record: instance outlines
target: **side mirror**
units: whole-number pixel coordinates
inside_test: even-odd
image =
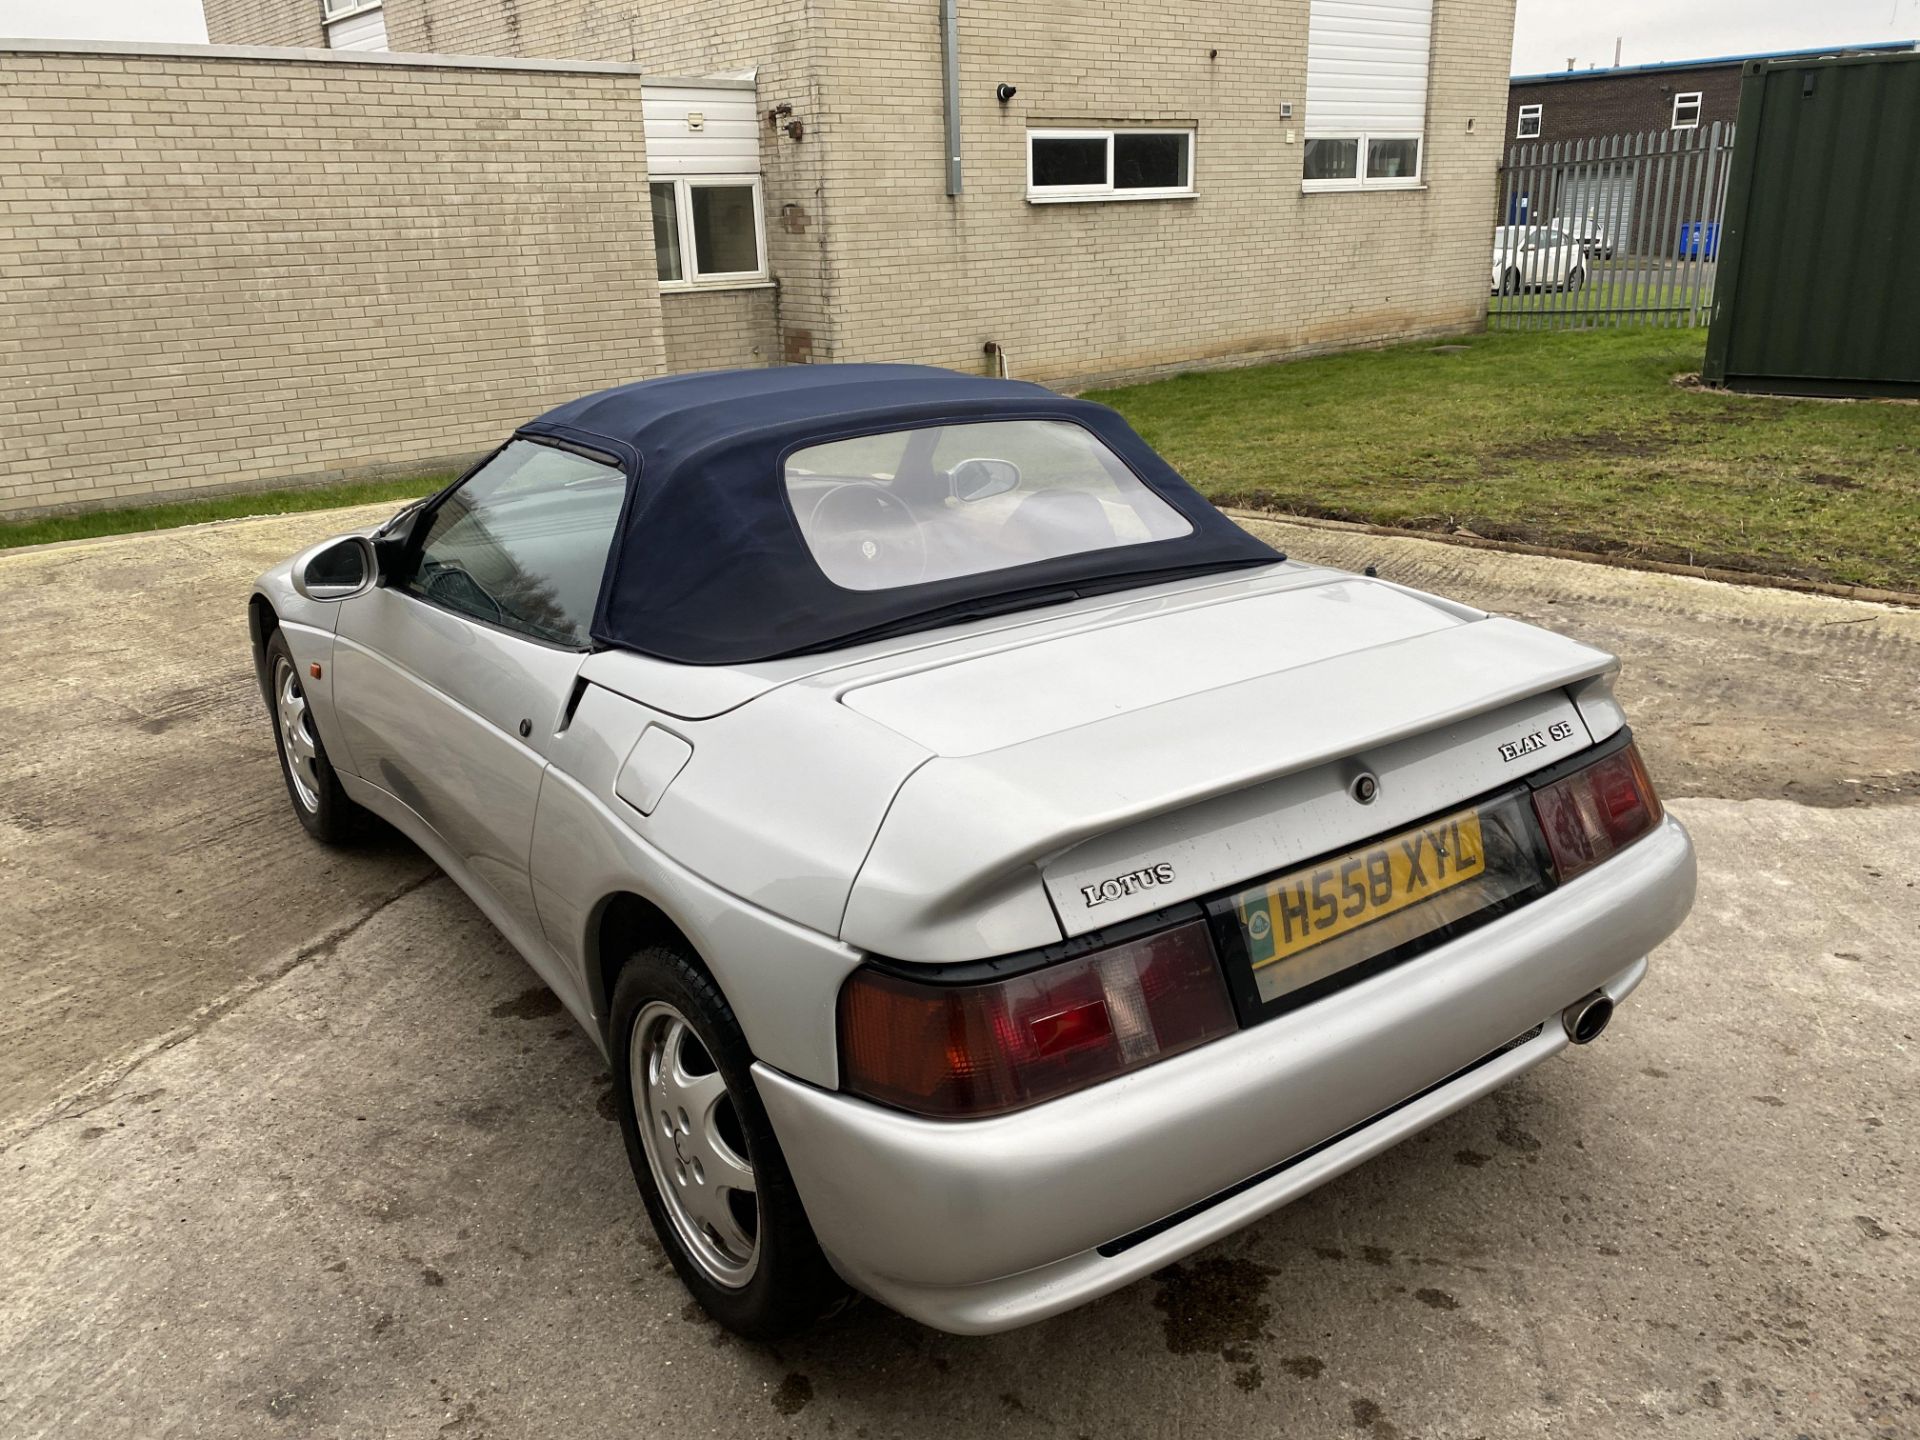
[[[291,577],[294,590],[306,599],[323,602],[340,601],[357,595],[372,587],[380,575],[374,544],[364,536],[355,535],[325,542],[300,556],[292,566]]]
[[[975,458],[961,461],[951,471],[952,492],[957,500],[968,503],[1010,492],[1020,484],[1021,473],[1017,465],[1008,460]]]

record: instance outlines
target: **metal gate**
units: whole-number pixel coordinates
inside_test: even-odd
[[[1504,329],[1645,325],[1696,326],[1705,323],[1711,302],[1733,137],[1732,127],[1716,124],[1706,130],[1625,134],[1568,143],[1514,146],[1500,171],[1490,270],[1489,328]]]
[[[1570,175],[1554,209],[1554,219],[1574,221],[1581,228],[1599,227],[1617,234],[1631,233],[1635,199],[1633,178],[1621,166],[1600,164],[1587,171],[1577,171]]]

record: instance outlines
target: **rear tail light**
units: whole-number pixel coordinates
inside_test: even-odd
[[[1664,812],[1636,747],[1632,744],[1532,794],[1534,808],[1550,849],[1558,879],[1563,883],[1603,861],[1657,827]]]
[[[1177,1054],[1235,1029],[1234,1015],[1204,921],[1196,922],[1006,979],[967,985],[934,985],[873,969],[857,970],[841,992],[840,1005],[843,1081],[849,1092],[928,1116],[951,1118],[997,1114],[1039,1102]]]

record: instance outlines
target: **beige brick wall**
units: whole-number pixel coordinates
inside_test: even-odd
[[[772,328],[760,341],[776,360],[796,361],[837,359],[833,336],[832,263],[827,241],[825,151],[819,122],[825,107],[818,80],[826,31],[814,22],[820,0],[651,0],[642,7],[603,0],[387,0],[384,14],[394,50],[575,58],[639,63],[650,76],[698,76],[755,70],[761,112],[791,107],[761,134],[769,264],[782,283],[765,314]],[[801,122],[803,139],[791,140],[783,129],[792,119]],[[300,4],[305,0],[256,0],[260,3]]]
[[[772,363],[771,349],[775,330],[775,288],[765,286],[756,288],[685,292],[665,291],[661,296],[667,368],[677,371],[756,367]]]
[[[389,44],[397,51],[470,55],[493,55],[633,62],[647,7],[635,4],[611,4],[598,0],[397,0],[389,0],[385,7]]]
[[[946,197],[937,8],[867,0],[825,0],[820,23],[828,36],[823,87],[834,103],[825,123],[838,347],[844,358],[914,360],[976,369],[988,339],[1006,347],[1014,374],[1065,381],[1249,353],[1286,354],[1468,328],[1484,317],[1488,206],[1501,133],[1512,19],[1511,0],[1436,0],[1423,191],[1302,194],[1300,132],[1305,120],[1307,0],[1223,4],[1216,0],[970,0],[959,8],[964,195]],[[1029,123],[1097,124],[1110,121],[1176,121],[1197,126],[1195,199],[1037,205],[1025,201],[1025,136]],[[1003,80],[1019,90],[1006,107],[993,94]],[[1279,120],[1281,102],[1294,102],[1294,119]]]
[[[0,67],[0,514],[122,503],[213,488],[307,482],[477,451],[528,417],[577,394],[662,370],[660,303],[646,236],[645,161],[638,76],[305,60],[265,61],[194,55],[3,52]]]
[[[229,46],[264,45],[322,48],[326,46],[320,0],[201,0],[210,43]]]
[[[932,0],[663,0],[634,11],[599,0],[387,0],[395,46],[635,58],[653,72],[697,73],[758,66],[762,110],[788,103],[807,129],[799,143],[770,127],[763,137],[771,262],[780,285],[774,342],[778,359],[907,359],[980,369],[986,340],[1002,344],[1016,373],[1063,381],[1253,356],[1286,355],[1468,328],[1483,320],[1488,203],[1503,132],[1512,0],[1436,0],[1422,191],[1307,194],[1300,189],[1309,0],[968,0],[959,7],[965,194],[945,196],[938,5]],[[1025,131],[1030,122],[1177,121],[1198,127],[1194,199],[1034,206],[1025,201]],[[1004,107],[992,92],[1004,80],[1020,90]]]
[[[761,130],[761,154],[769,265],[779,284],[771,312],[773,361],[791,363],[840,359],[834,340],[833,257],[829,248],[827,150],[821,139],[821,47],[825,36],[814,21],[819,0],[655,0],[646,6],[637,52],[642,67],[652,74],[703,75],[755,70],[760,111],[781,113]],[[803,138],[791,140],[784,127],[798,121]],[[543,0],[561,9],[580,0]]]

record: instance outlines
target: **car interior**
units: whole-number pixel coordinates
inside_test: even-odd
[[[790,457],[786,477],[789,499],[813,557],[835,583],[854,589],[881,589],[964,576],[1095,550],[1177,537],[1190,532],[1189,523],[1141,482],[1091,434],[1067,422],[1013,421],[926,427],[810,447]]]

